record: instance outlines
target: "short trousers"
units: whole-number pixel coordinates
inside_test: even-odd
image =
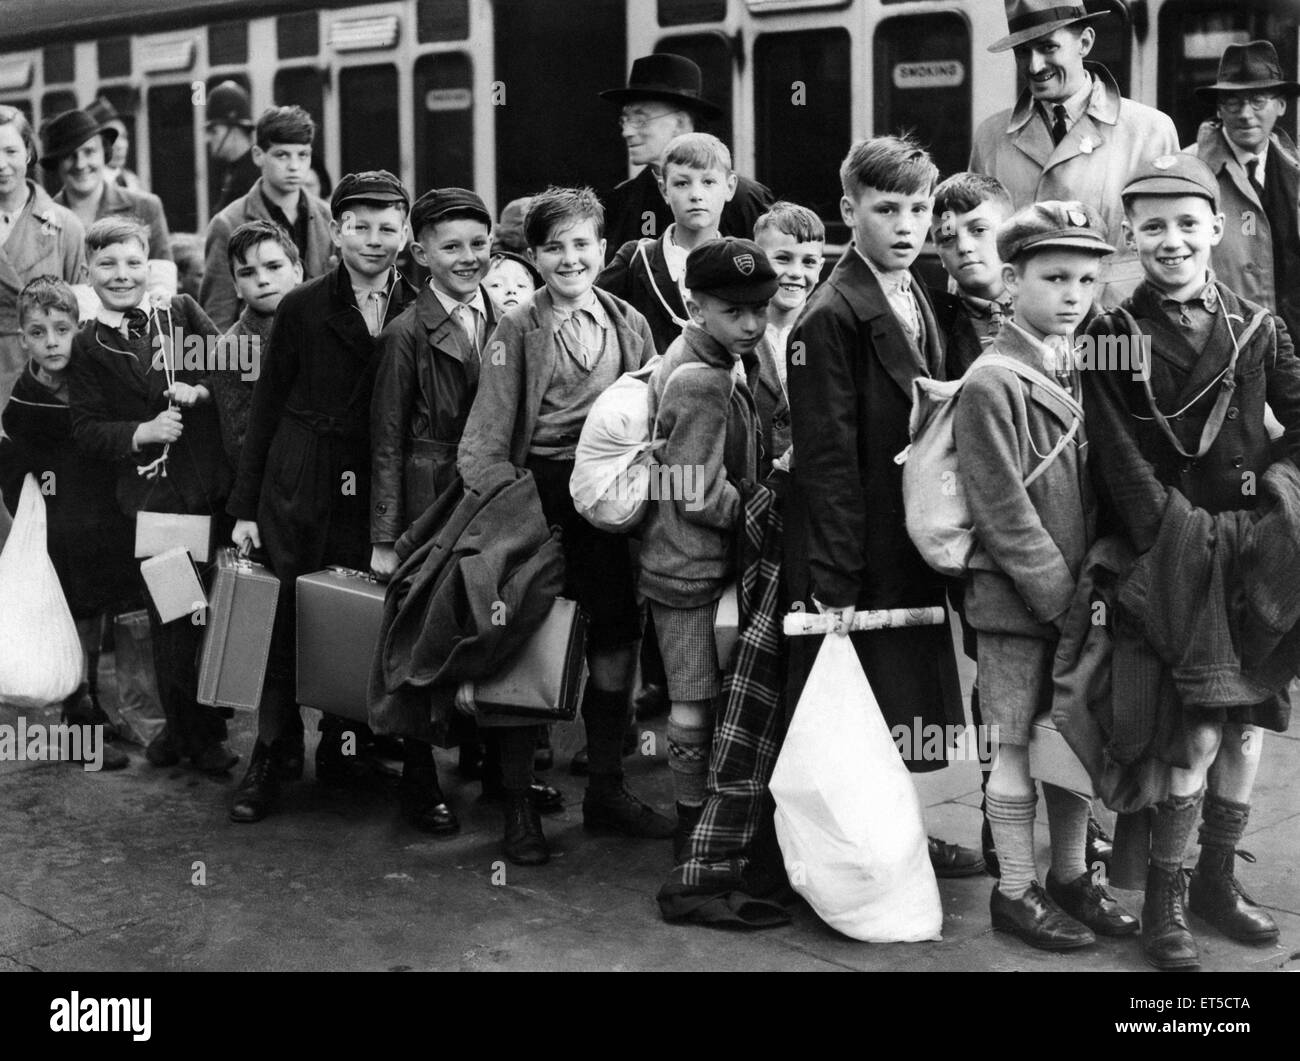
[[[983,724],[996,727],[997,743],[1027,747],[1034,717],[1050,711],[1053,691],[1052,675],[1056,641],[1014,634],[979,631],[977,641],[979,701]]]
[[[689,701],[712,700],[721,692],[722,676],[718,664],[714,625],[716,602],[692,608],[678,608],[651,601],[650,606],[666,672],[669,697],[672,701]]]

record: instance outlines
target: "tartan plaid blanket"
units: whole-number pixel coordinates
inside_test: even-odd
[[[739,548],[740,578],[738,591],[739,631],[733,667],[724,680],[725,708],[716,726],[708,776],[708,799],[686,849],[686,862],[675,868],[668,882],[694,888],[716,884],[722,889],[737,886],[748,864],[750,850],[769,800],[768,785],[783,739],[785,727],[780,600],[782,545],[782,517],[780,501],[770,488],[756,484],[744,499],[743,529]]]

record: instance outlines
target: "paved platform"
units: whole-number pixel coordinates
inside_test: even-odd
[[[564,813],[544,819],[554,854],[551,865],[529,869],[508,865],[499,854],[500,812],[476,803],[478,783],[457,780],[450,755],[439,755],[444,785],[464,824],[459,837],[427,839],[398,820],[394,778],[371,770],[344,791],[324,790],[310,779],[288,787],[279,812],[258,825],[233,825],[225,813],[242,764],[229,779],[213,780],[184,768],[155,769],[133,748],[128,770],[100,775],[62,764],[0,762],[0,970],[679,970],[1076,971],[1145,970],[1135,940],[1107,941],[1069,956],[1048,956],[991,931],[988,915],[989,877],[939,882],[945,912],[942,943],[869,945],[842,938],[803,906],[790,926],[752,934],[664,924],[653,898],[670,867],[670,844],[588,837],[581,826],[581,783],[563,769],[582,737],[575,725],[555,728],[557,767],[547,776],[569,799]],[[1235,944],[1194,920],[1207,971],[1300,970],[1300,738],[1269,734],[1245,847],[1260,860],[1241,869],[1247,887],[1284,929],[1278,946],[1255,948]],[[968,761],[917,779],[931,833],[975,844],[980,823],[978,766]],[[655,754],[628,760],[632,786],[667,809],[672,804],[661,722],[651,728]],[[232,744],[246,759],[253,739],[253,717],[241,714],[234,722]],[[1040,864],[1046,865],[1046,825],[1039,819]],[[1133,912],[1140,910],[1140,895],[1119,892]],[[58,721],[54,711],[28,714],[28,721]],[[16,711],[0,707],[0,723],[16,723]]]

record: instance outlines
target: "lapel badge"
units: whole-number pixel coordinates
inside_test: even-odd
[[[1084,154],[1091,154],[1093,151],[1095,146],[1097,146],[1090,137],[1084,137],[1080,143],[1080,151]]]
[[[755,260],[753,255],[749,253],[743,253],[733,257],[733,262],[740,273],[745,276],[752,274],[755,268]]]

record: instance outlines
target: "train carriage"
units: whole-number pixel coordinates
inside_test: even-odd
[[[733,145],[738,169],[818,211],[839,244],[837,165],[854,136],[911,128],[930,146],[944,173],[964,167],[975,125],[1012,102],[1016,90],[1013,58],[985,51],[1006,30],[1001,0],[399,0],[365,3],[314,0],[6,0],[0,25],[0,102],[15,104],[40,120],[103,94],[126,116],[133,144],[129,166],[163,199],[173,230],[201,230],[208,220],[210,173],[203,134],[204,98],[211,85],[230,77],[250,89],[255,114],[270,103],[300,103],[318,119],[323,160],[331,174],[383,165],[416,190],[448,183],[476,187],[494,209],[549,182],[582,181],[608,188],[627,174],[626,155],[610,108],[596,92],[624,82],[631,58],[657,50],[685,53],[703,68],[706,94],[724,106],[724,117],[711,128]],[[1226,44],[1261,37],[1275,42],[1287,77],[1296,77],[1300,0],[1089,0],[1089,10],[1111,9],[1116,16],[1099,22],[1094,57],[1107,64],[1127,94],[1171,113],[1185,143],[1207,112],[1191,90],[1210,81]],[[1295,132],[1294,111],[1282,123]]]

